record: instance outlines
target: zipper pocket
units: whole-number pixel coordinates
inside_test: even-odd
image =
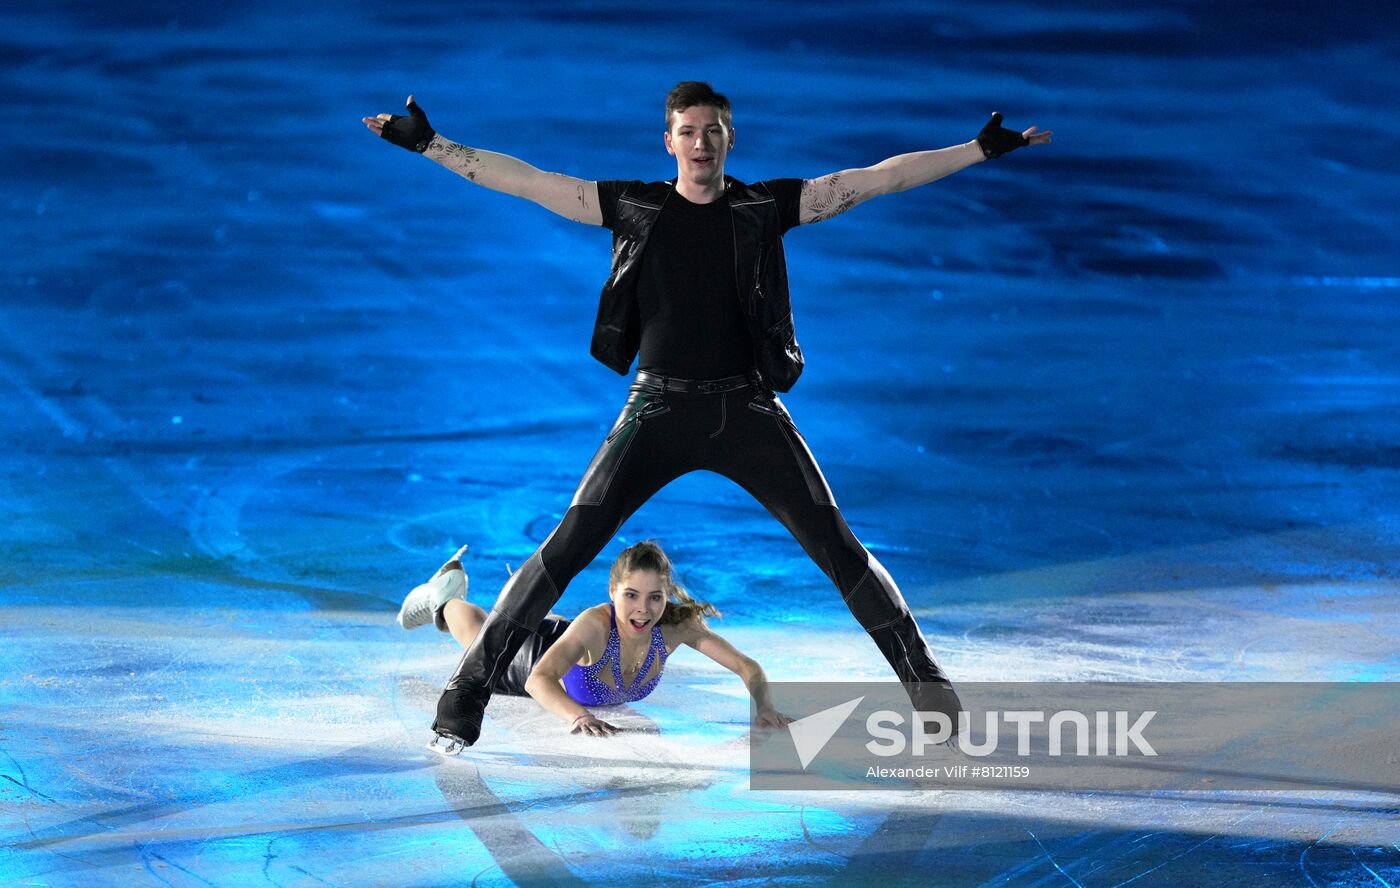
[[[790,332],[793,327],[793,315],[790,313],[781,320],[767,328],[763,334],[765,339],[772,338],[774,334],[780,330],[785,328]]]
[[[766,299],[763,290],[763,272],[769,249],[764,245],[760,244],[757,251],[754,275],[749,304],[749,311],[751,315],[756,313],[758,305]]]
[[[633,426],[638,426],[644,420],[670,412],[670,406],[660,401],[653,401],[645,404],[615,428],[606,438],[604,443],[610,443],[624,431]]]
[[[750,410],[779,419],[783,423],[788,426],[795,429],[795,425],[793,421],[786,411],[771,402],[766,402],[759,400],[752,400],[747,405]]]

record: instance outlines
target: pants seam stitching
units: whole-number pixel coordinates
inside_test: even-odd
[[[641,426],[639,422],[637,427],[628,438],[603,484],[602,490],[595,497],[588,500],[579,500],[573,504],[595,506],[600,505],[607,495],[616,474],[630,449],[631,445],[641,430]]]
[[[811,460],[804,458],[794,438],[795,428],[781,418],[775,415],[774,419],[779,425],[780,430],[792,453],[814,504],[818,506],[827,506],[834,505],[832,500],[819,493],[819,487],[814,478],[808,464]]]
[[[848,592],[843,593],[843,601],[849,604],[850,601],[865,582],[872,574],[871,569],[867,566],[860,579],[852,586]]]
[[[718,429],[709,436],[712,440],[724,431],[727,419],[727,392],[721,396],[721,421]]]

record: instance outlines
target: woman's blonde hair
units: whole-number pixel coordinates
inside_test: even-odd
[[[628,574],[641,570],[655,571],[659,576],[668,603],[659,623],[665,625],[679,624],[693,617],[699,618],[703,624],[704,617],[719,617],[723,615],[712,604],[694,599],[673,580],[671,561],[659,545],[654,540],[644,540],[626,548],[619,555],[611,567],[609,582],[610,590],[618,588]]]

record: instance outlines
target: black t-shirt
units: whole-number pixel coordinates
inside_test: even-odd
[[[736,289],[735,249],[727,195],[709,204],[694,204],[674,190],[667,198],[651,232],[642,257],[637,292],[641,329],[638,369],[663,375],[694,379],[715,379],[744,373],[753,368],[752,347]],[[781,234],[798,225],[802,180],[788,178],[761,182],[777,200]],[[615,227],[617,200],[627,186],[641,182],[601,181],[597,183],[604,227]]]

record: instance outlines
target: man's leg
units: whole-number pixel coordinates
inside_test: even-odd
[[[561,523],[509,579],[445,687],[432,729],[467,747],[476,742],[492,686],[511,663],[520,646],[537,630],[570,581],[594,559],[628,517],[668,481],[681,474],[675,440],[685,440],[669,428],[669,410],[660,394],[634,385],[622,413],[590,464]]]
[[[890,574],[850,531],[812,454],[778,399],[762,395],[731,411],[726,444],[713,468],[740,484],[783,523],[813,560],[839,589],[846,604],[901,680],[918,709],[948,712],[956,725],[957,698]]]

